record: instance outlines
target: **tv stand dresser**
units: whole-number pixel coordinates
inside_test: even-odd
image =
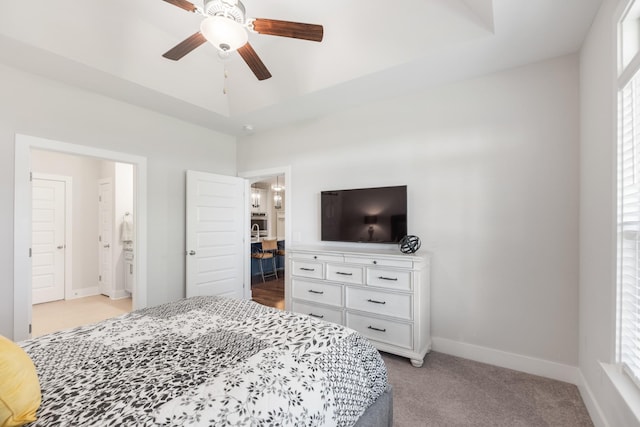
[[[380,250],[352,248],[304,247],[300,246],[288,249],[290,278],[287,306],[290,310],[346,326],[367,337],[379,350],[409,358],[413,366],[420,367],[426,354],[431,349],[430,324],[430,254],[416,255],[405,255],[396,250]]]

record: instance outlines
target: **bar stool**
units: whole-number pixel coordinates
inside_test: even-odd
[[[275,253],[277,249],[277,239],[268,240],[270,239],[264,239],[261,243],[261,248],[256,250],[257,251],[252,252],[251,257],[257,259],[259,263],[261,276],[263,282],[265,282],[265,278],[274,276],[272,277],[278,278],[276,267],[275,258]],[[272,264],[273,272],[265,274],[264,270],[263,261],[270,259]]]
[[[284,266],[286,262],[286,253],[284,245],[284,241],[280,241],[282,242],[278,242],[278,246],[275,252],[275,255],[278,256],[282,257],[283,262],[282,265]]]

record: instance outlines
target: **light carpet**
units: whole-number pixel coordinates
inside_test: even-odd
[[[576,426],[594,426],[575,385],[431,351],[426,357],[422,368],[414,368],[407,359],[382,352],[388,370],[389,380],[393,387],[394,411],[394,427],[439,426],[453,427],[460,426],[490,426],[494,427],[545,426],[571,427]]]

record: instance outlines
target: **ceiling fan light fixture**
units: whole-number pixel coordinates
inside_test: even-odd
[[[248,31],[256,33],[282,37],[321,42],[324,34],[323,26],[319,25],[261,18],[246,18],[246,9],[240,0],[198,0],[203,2],[203,8],[196,6],[188,0],[163,0],[189,12],[196,13],[206,17],[201,23],[200,30],[184,40],[166,52],[162,56],[173,61],[177,61],[208,41],[215,46],[221,59],[227,58],[231,52],[237,52],[259,81],[271,78],[271,74],[249,42]]]
[[[200,30],[204,37],[218,49],[223,52],[230,52],[235,51],[246,44],[248,41],[248,33],[242,24],[228,18],[221,16],[210,16],[202,21]]]

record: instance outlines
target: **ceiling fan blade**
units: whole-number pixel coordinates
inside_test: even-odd
[[[237,50],[240,55],[241,56],[258,79],[259,80],[264,80],[272,77],[271,73],[268,70],[255,51],[249,43],[247,43]]]
[[[162,55],[164,57],[176,61],[180,59],[201,45],[206,42],[206,38],[199,32],[197,32],[180,43]]]
[[[190,12],[194,12],[198,9],[195,5],[190,2],[186,0],[164,0],[164,1],[174,5],[183,9]]]
[[[319,42],[323,40],[323,26],[319,25],[277,20],[257,18],[253,20],[253,28],[257,33],[307,40]]]

